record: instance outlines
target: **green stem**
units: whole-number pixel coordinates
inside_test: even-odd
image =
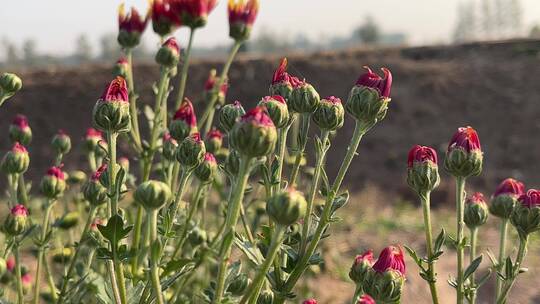
[[[10,197],[10,204],[11,202],[10,208],[18,204],[18,190],[17,192],[18,186],[18,174],[8,174],[8,178]]]
[[[308,139],[308,135],[310,123],[310,113],[302,113],[300,117],[301,117],[301,122],[299,140],[299,149],[297,152],[295,162],[293,166],[289,183],[292,187],[296,187],[296,182],[299,172],[301,162],[303,158],[307,143]]]
[[[21,262],[19,254],[19,240],[16,240],[13,249],[16,265],[15,264],[16,274],[17,298],[17,303],[19,304],[23,304],[24,302],[24,294],[22,282],[21,271]]]
[[[75,250],[74,256],[72,258],[68,267],[67,273],[64,276],[59,296],[58,301],[55,303],[59,304],[63,303],[67,291],[67,287],[70,279],[75,269],[75,266],[81,252],[82,243],[84,240],[88,232],[94,218],[96,209],[93,205],[89,212],[83,231],[81,234],[80,239],[77,246]]]
[[[20,203],[26,204],[28,201],[28,195],[25,181],[23,173],[19,175],[18,188],[19,191],[18,191]]]
[[[97,169],[97,165],[96,161],[95,152],[93,151],[89,151],[87,155],[89,167],[90,167],[91,172],[95,172]]]
[[[58,292],[55,283],[53,275],[50,269],[48,260],[49,259],[45,258],[43,260],[43,267],[45,271],[47,279],[47,282],[53,298],[55,301],[58,297]]]
[[[151,276],[152,286],[156,295],[156,301],[158,304],[162,304],[164,303],[160,281],[158,265],[159,261],[159,257],[151,254],[150,264],[151,270]],[[150,236],[152,245],[157,241],[157,224],[158,210],[153,210],[148,212],[148,220],[150,224],[151,228],[151,236]]]
[[[331,210],[334,199],[340,189],[342,183],[345,176],[356,153],[358,147],[363,136],[367,130],[360,122],[356,121],[355,129],[350,143],[347,149],[347,152],[338,172],[331,189],[327,196],[321,218],[313,237],[307,248],[305,253],[301,257],[298,263],[295,267],[281,290],[285,294],[292,291],[296,283],[309,265],[309,260],[314,253],[320,241],[330,222]],[[274,302],[278,304],[284,303],[285,299],[284,297],[278,295]]]
[[[286,227],[281,225],[277,225],[272,236],[270,246],[266,254],[265,260],[261,266],[260,266],[254,279],[250,286],[247,289],[247,293],[244,295],[239,303],[244,304],[249,300],[249,304],[255,304],[259,295],[265,279],[272,264],[279,251],[281,245],[283,241],[283,237],[285,232]]]
[[[329,132],[324,130],[321,133],[321,142],[323,146],[321,147],[321,151],[318,151],[314,174],[313,178],[311,182],[311,186],[308,198],[307,205],[306,213],[304,217],[301,244],[300,248],[301,248],[300,252],[304,253],[309,238],[311,223],[311,215],[313,208],[314,201],[319,187],[320,178],[322,169],[325,161],[326,153],[328,151],[327,142],[329,143],[328,136],[329,138]]]
[[[421,196],[421,200],[423,213],[425,235],[426,241],[426,247],[428,258],[428,275],[430,280],[428,281],[430,289],[433,304],[438,304],[439,302],[437,290],[436,285],[435,262],[433,258],[434,254],[433,249],[433,243],[432,230],[430,208],[430,192],[426,192],[425,196]]]
[[[463,238],[464,240],[464,199],[465,195],[464,191],[465,185],[465,177],[456,177],[456,207],[457,229],[457,240],[456,238],[457,246],[457,303],[462,304],[464,299],[464,288],[463,271],[464,249]]]
[[[225,225],[223,241],[229,240],[228,242],[222,245],[219,260],[219,265],[217,285],[215,295],[212,302],[214,304],[220,304],[223,295],[228,262],[231,253],[233,241],[229,238],[234,237],[235,229],[240,213],[240,207],[242,203],[246,186],[248,182],[250,169],[252,161],[252,158],[246,157],[241,158],[239,172],[233,192],[233,196],[229,202]]]
[[[195,195],[189,207],[188,215],[185,220],[184,225],[181,232],[179,241],[176,245],[172,255],[174,258],[183,247],[189,231],[188,227],[190,222],[192,219],[198,208],[202,193],[207,189],[208,183],[200,183],[197,188]]]
[[[286,148],[287,139],[287,135],[289,131],[290,127],[291,126],[287,126],[283,128],[278,130],[278,142],[276,147],[276,151],[278,156],[277,161],[278,161],[277,170],[277,179],[280,183],[278,184],[273,185],[273,191],[271,192],[276,193],[281,189],[281,179],[283,170],[283,166]]]
[[[363,291],[361,284],[357,284],[355,288],[355,291],[352,298],[351,303],[352,304],[357,304],[358,302],[358,300],[361,295]]]
[[[49,226],[50,214],[53,207],[56,201],[49,201],[47,198],[47,205],[44,216],[42,224],[42,228],[40,240],[40,245],[38,249],[38,257],[36,269],[34,288],[34,292],[33,303],[38,304],[39,302],[39,292],[41,284],[41,278],[42,266],[46,251],[47,246],[44,242],[49,232]]]
[[[186,49],[185,48],[184,60],[180,74],[179,83],[179,88],[175,106],[175,110],[178,109],[184,98],[185,90],[190,62],[190,56],[195,33],[196,29],[191,27],[190,31],[188,45]]]
[[[474,228],[470,228],[470,234],[471,240],[470,247],[470,264],[474,261],[477,256],[477,241],[478,229],[479,228],[475,227]],[[473,272],[470,276],[470,286],[471,286],[473,290],[471,295],[470,304],[475,304],[477,295],[476,288],[475,273]]]
[[[126,81],[128,86],[129,94],[131,125],[130,134],[137,150],[140,151],[142,146],[141,143],[140,132],[138,118],[137,102],[136,97],[133,76],[132,53],[132,49],[128,47],[125,51],[126,55],[126,58],[128,62],[127,77]]]
[[[235,42],[229,54],[229,56],[224,66],[221,74],[219,79],[214,85],[212,96],[204,111],[198,126],[200,130],[208,118],[213,117],[213,113],[215,110],[215,106],[218,99],[220,89],[226,79],[231,65],[236,55],[242,44],[242,41],[235,41]]]
[[[141,205],[137,207],[137,212],[134,229],[134,234],[132,246],[132,250],[139,250],[141,245],[142,226],[144,213],[144,210]],[[135,257],[132,259],[131,270],[131,271],[134,277],[138,272],[139,264],[139,258]]]
[[[508,225],[508,219],[503,218],[501,223],[500,230],[499,256],[498,257],[498,271],[501,272],[504,270],[506,257],[506,245]],[[497,275],[496,278],[496,299],[498,299],[500,295],[503,282],[503,279]]]
[[[513,274],[509,281],[505,282],[505,285],[502,290],[500,295],[497,299],[497,304],[505,304],[509,292],[513,286],[516,280],[525,257],[527,250],[528,239],[528,235],[520,236],[520,242],[517,256],[514,268],[515,269]]]

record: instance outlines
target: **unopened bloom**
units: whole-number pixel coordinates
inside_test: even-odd
[[[25,274],[21,276],[21,281],[23,288],[23,290],[25,293],[31,290],[33,279],[32,275],[29,273],[25,273]]]
[[[108,201],[108,190],[101,184],[100,179],[102,173],[106,170],[107,166],[101,166],[82,187],[82,192],[84,197],[91,205],[96,206],[102,205]]]
[[[13,95],[22,88],[22,81],[16,74],[10,73],[3,73],[0,77],[0,95],[7,96],[11,96]]]
[[[512,213],[510,218],[511,222],[515,227],[518,232],[518,235],[522,238],[526,237],[527,235],[536,231],[540,230],[540,190],[530,189],[525,193],[520,196],[516,205]]]
[[[291,111],[299,113],[313,113],[318,107],[320,103],[320,97],[318,93],[312,85],[308,83],[304,80],[294,85],[290,97],[288,101],[288,105]]]
[[[370,296],[366,294],[363,294],[358,300],[357,304],[376,304],[375,300]]]
[[[154,180],[150,180],[145,182],[138,186],[134,194],[135,200],[148,210],[158,210],[171,200],[172,194],[169,186],[163,182]]]
[[[74,252],[73,252],[72,248],[66,247],[61,247],[54,249],[51,253],[53,262],[57,263],[58,264],[63,264],[68,263],[72,256]]]
[[[245,292],[247,288],[250,283],[250,279],[249,278],[246,274],[242,273],[240,273],[240,274],[233,278],[231,282],[227,288],[227,292],[231,293],[233,295],[237,296],[241,296]]]
[[[273,151],[277,140],[277,131],[272,121],[266,112],[262,107],[255,107],[244,115],[241,118],[231,131],[229,140],[232,147],[238,151],[243,156],[256,158],[266,155]]]
[[[205,145],[200,136],[200,133],[197,132],[185,138],[180,144],[177,150],[176,155],[176,159],[183,165],[186,170],[193,170],[203,162],[206,151]]]
[[[303,301],[302,304],[317,304],[317,301],[314,299],[307,299]]]
[[[209,13],[214,9],[217,4],[217,0],[177,0],[173,2],[173,10],[179,14],[182,24],[192,29],[202,27],[206,25]]]
[[[221,149],[223,141],[223,136],[222,132],[215,128],[213,128],[213,129],[209,131],[205,138],[205,143],[207,151],[211,153],[215,153],[219,151]]]
[[[259,102],[259,106],[264,107],[268,113],[274,124],[278,129],[285,127],[288,123],[289,119],[289,113],[286,101],[282,96],[278,95],[274,95],[272,96],[267,96],[263,97],[261,101]]]
[[[457,177],[466,177],[479,175],[482,169],[482,165],[483,155],[478,135],[476,131],[471,126],[459,128],[450,141],[447,151],[445,161],[445,169],[451,174]]]
[[[375,301],[383,303],[398,303],[401,296],[405,278],[406,268],[404,260],[404,255],[400,246],[390,246],[383,249],[373,267],[374,271],[369,273],[363,285],[365,292],[375,300]]]
[[[276,223],[284,226],[288,226],[293,224],[304,217],[307,207],[307,203],[302,193],[290,187],[285,190],[270,197],[266,205],[266,211],[269,217]]]
[[[377,272],[382,273],[391,270],[399,272],[400,274],[404,276],[406,272],[406,266],[404,260],[404,255],[401,247],[397,246],[390,246],[383,249],[374,265],[373,264],[373,269]]]
[[[288,63],[287,58],[282,58],[278,67],[274,72],[270,88],[270,95],[281,95],[284,99],[288,100],[292,92],[294,86],[302,82],[298,78],[290,75],[287,71],[287,65]]]
[[[259,296],[256,303],[259,304],[272,304],[274,301],[274,297],[272,292],[268,291],[263,291]]]
[[[155,57],[156,62],[161,65],[168,68],[172,68],[176,67],[179,61],[180,57],[180,49],[175,38],[171,37],[163,43],[161,47],[158,51]]]
[[[173,30],[177,27],[181,25],[180,17],[173,9],[172,4],[173,0],[153,0],[151,4],[151,11],[152,25],[154,32],[163,37],[171,34]]]
[[[372,71],[369,67],[365,67],[368,71],[361,75],[357,81],[355,86],[350,91],[346,106],[346,111],[358,121],[364,130],[367,130],[374,126],[377,122],[382,120],[386,115],[390,98],[390,94],[392,83],[392,75],[389,69],[383,68],[384,77],[382,77]]]
[[[95,151],[98,146],[99,141],[103,140],[103,137],[102,132],[96,129],[92,128],[88,128],[85,135],[84,140],[84,148],[87,153],[91,153],[95,152]]]
[[[220,111],[219,118],[219,125],[220,129],[227,133],[229,133],[240,117],[246,114],[244,109],[239,101],[235,101],[234,103],[228,104],[223,107]]]
[[[490,213],[497,217],[504,219],[508,219],[510,216],[513,210],[517,200],[524,193],[525,189],[524,184],[521,182],[511,178],[507,178],[500,183],[496,189],[493,195],[490,203],[489,208]]]
[[[225,102],[226,96],[228,89],[228,84],[227,79],[224,80],[219,89],[215,87],[221,80],[217,75],[216,69],[210,69],[209,76],[204,86],[203,98],[206,103],[209,103],[216,93],[217,95],[217,104],[223,105]]]
[[[243,41],[248,39],[250,35],[253,24],[255,21],[259,8],[259,0],[246,0],[248,1],[240,0],[241,1],[233,0],[229,0],[228,7],[228,13],[230,30],[229,34],[231,38],[235,39],[237,41]]]
[[[121,57],[121,58],[117,60],[114,66],[113,71],[113,75],[114,77],[118,77],[119,76],[123,78],[127,78],[129,69],[130,69],[129,63],[127,59],[123,57]]]
[[[120,45],[125,48],[133,48],[139,44],[142,33],[145,29],[148,20],[148,16],[142,18],[139,13],[133,6],[128,14],[125,11],[125,6],[123,2],[119,7],[118,14],[119,29],[119,33],[117,39]]]
[[[213,179],[218,169],[217,163],[216,159],[212,153],[206,152],[203,161],[195,170],[195,175],[201,182],[206,183],[211,182]]]
[[[41,193],[45,196],[50,199],[55,199],[61,196],[66,188],[65,174],[60,167],[53,166],[47,170],[46,175],[42,178],[40,186]]]
[[[470,228],[475,228],[482,225],[486,223],[488,216],[488,207],[484,198],[483,194],[479,192],[474,193],[474,194],[467,198],[464,211],[464,221],[466,225]]]
[[[349,277],[358,285],[363,283],[369,271],[371,271],[372,267],[374,263],[373,250],[368,250],[362,254],[356,256],[354,260],[349,273]]]
[[[95,128],[102,131],[112,133],[119,133],[128,132],[131,127],[130,120],[128,91],[125,79],[121,77],[117,77],[107,85],[102,95],[95,104],[93,111],[93,123]]]
[[[28,225],[28,217],[29,213],[24,205],[19,204],[11,208],[10,212],[4,222],[4,231],[11,236],[16,236],[21,234],[27,229]]]
[[[189,242],[192,247],[195,247],[200,245],[207,241],[207,232],[198,227],[194,227],[189,233],[188,238]],[[233,283],[230,284],[228,290],[229,292]]]
[[[51,141],[51,145],[54,151],[57,155],[64,155],[68,153],[71,149],[71,140],[69,136],[65,131],[61,130],[59,130],[54,136]]]
[[[313,119],[315,123],[320,129],[328,131],[335,131],[342,127],[344,123],[345,112],[342,104],[341,99],[334,96],[330,96],[321,100],[320,103],[313,115]]]
[[[82,215],[78,212],[76,211],[72,211],[63,215],[61,219],[57,222],[57,224],[59,228],[64,230],[68,230],[74,227],[78,224],[80,216]]]
[[[181,141],[188,136],[196,132],[197,132],[197,120],[192,103],[188,98],[185,98],[176,112],[170,125],[169,128],[171,136],[178,141]]]
[[[417,195],[424,196],[438,186],[440,179],[438,171],[438,160],[436,151],[432,147],[415,145],[409,152],[407,163],[407,181],[410,187],[417,192]]]
[[[177,147],[178,147],[178,143],[168,132],[166,133],[165,133],[162,140],[163,144],[162,154],[164,158],[170,161],[174,160]]]
[[[17,114],[15,118],[9,127],[9,137],[12,143],[17,142],[21,143],[23,145],[27,145],[31,142],[32,138],[32,132],[27,119],[25,115]]]
[[[7,152],[2,160],[1,167],[4,172],[8,174],[19,174],[24,173],[28,169],[30,160],[28,152],[24,146],[17,142],[15,142],[11,150]]]

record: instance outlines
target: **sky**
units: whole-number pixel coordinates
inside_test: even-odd
[[[300,34],[316,40],[324,39],[333,36],[346,36],[370,14],[385,32],[406,32],[410,44],[418,45],[449,42],[456,19],[456,7],[461,0],[280,0],[261,0],[261,9],[253,31],[255,36],[262,31],[268,31],[292,38]],[[71,54],[74,49],[74,42],[79,35],[85,34],[96,47],[101,35],[117,31],[117,8],[122,0],[94,0],[90,1],[76,0],[26,0],[12,1],[2,0],[0,12],[0,39],[5,38],[19,45],[26,39],[30,38],[36,40],[39,52],[62,55]],[[226,16],[226,0],[221,0],[210,16],[208,26],[196,33],[195,46],[210,46],[226,43],[228,39],[228,28]],[[540,0],[521,0],[523,11],[525,28],[529,28],[534,24],[540,23]],[[125,0],[127,7],[133,5],[143,11],[148,7],[147,0]],[[176,35],[180,42],[185,44],[187,39],[187,29],[177,31]],[[158,43],[150,29],[144,38],[150,43]]]

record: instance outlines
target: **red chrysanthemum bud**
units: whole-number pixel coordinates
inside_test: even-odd
[[[7,269],[9,272],[13,272],[15,271],[16,261],[14,257],[15,256],[11,256],[7,259],[6,264]]]
[[[220,111],[219,120],[219,125],[220,129],[227,133],[229,133],[232,129],[238,120],[241,116],[245,115],[245,111],[240,102],[236,100],[234,103],[228,104],[223,107]]]
[[[344,109],[341,102],[341,99],[334,96],[329,96],[329,97],[322,99],[318,107],[313,114],[313,119],[314,121],[320,129],[330,131],[335,131],[343,126],[345,113]]]
[[[469,228],[474,228],[482,225],[486,223],[488,216],[488,207],[484,198],[484,194],[477,192],[467,198],[464,213],[464,221]]]
[[[445,166],[448,172],[457,177],[466,177],[479,175],[482,169],[483,152],[482,154],[479,138],[476,131],[471,127],[462,127],[455,133],[450,141],[446,155]]]
[[[320,103],[320,97],[318,93],[314,87],[309,83],[304,80],[300,82],[293,84],[293,89],[290,96],[288,100],[288,105],[291,111],[299,113],[312,113],[319,107]]]
[[[129,172],[130,164],[129,158],[128,158],[124,156],[118,159],[118,163],[125,172],[127,174]]]
[[[271,84],[270,89],[270,95],[279,95],[287,100],[289,99],[293,89],[293,87],[297,86],[301,82],[298,78],[291,75],[287,73],[287,65],[288,63],[287,58],[282,58],[278,67],[275,71],[273,75]]]
[[[350,91],[346,106],[347,112],[353,116],[361,125],[363,129],[367,131],[386,116],[387,111],[390,100],[390,94],[392,83],[392,75],[389,69],[383,68],[384,77],[379,76],[366,66],[367,72],[361,75],[355,85]]]
[[[307,204],[303,193],[289,186],[287,189],[273,195],[268,200],[266,206],[266,212],[271,219],[276,223],[285,226],[289,226],[295,223],[300,219],[303,218],[306,212]]]
[[[376,304],[375,300],[370,296],[366,294],[363,294],[358,300],[357,304]]]
[[[33,281],[33,278],[31,274],[29,273],[25,273],[25,274],[21,276],[21,282],[23,287],[23,291],[26,292],[27,292],[31,289]]]
[[[432,147],[415,145],[409,152],[407,163],[408,168],[407,171],[407,181],[410,187],[417,192],[417,195],[424,196],[438,186],[440,179],[438,171],[438,161],[436,152]]]
[[[145,28],[148,20],[148,15],[142,18],[137,10],[133,6],[128,14],[125,11],[125,6],[123,2],[119,7],[118,12],[119,32],[117,40],[122,47],[127,48],[133,48],[139,44],[141,35]]]
[[[95,181],[99,181],[100,180],[103,173],[107,172],[108,168],[108,164],[107,163],[103,163],[93,174],[91,178],[91,180]]]
[[[51,145],[54,151],[57,155],[64,155],[68,153],[71,149],[71,140],[68,134],[63,130],[59,130],[58,132],[53,138],[51,142]]]
[[[231,38],[235,39],[237,41],[243,41],[248,39],[250,35],[253,24],[255,21],[259,8],[259,0],[250,0],[246,1],[242,0],[238,1],[234,0],[229,0],[228,7],[228,13],[230,30],[229,34]]]
[[[193,29],[196,28],[202,27],[207,24],[208,15],[215,7],[217,4],[217,0],[177,0],[172,3],[173,9],[179,15],[181,20],[183,24]]]
[[[114,66],[113,71],[113,75],[114,77],[118,77],[119,76],[123,78],[127,78],[129,69],[130,68],[129,63],[127,59],[123,57],[120,57],[122,58],[118,59]]]
[[[100,218],[95,218],[92,223],[91,222],[90,229],[93,231],[98,231],[98,225],[103,225],[104,223],[104,221]]]
[[[518,198],[524,193],[525,187],[523,183],[511,178],[507,178],[500,183],[496,189],[493,195],[490,203],[489,208],[490,213],[497,217],[504,219],[508,219],[512,212]]]
[[[222,132],[215,128],[211,129],[206,136],[205,140],[205,144],[208,152],[215,153],[216,153],[221,149],[223,141],[223,136]]]
[[[111,132],[118,133],[127,132],[131,129],[129,107],[129,96],[126,82],[124,78],[120,77],[117,77],[107,85],[102,95],[95,104],[93,111],[93,125],[98,129],[105,132]]]
[[[216,69],[210,69],[209,76],[205,83],[204,87],[203,96],[204,101],[208,103],[213,98],[215,94],[218,94],[217,101],[218,104],[223,105],[225,102],[226,96],[228,89],[228,83],[227,78],[216,93],[217,88],[215,88],[216,84],[220,79],[217,75]]]
[[[263,107],[256,107],[241,117],[240,121],[236,123],[230,134],[230,145],[242,155],[250,157],[260,157],[269,154],[274,149],[277,138],[277,132],[273,122]]]
[[[285,127],[289,121],[289,113],[287,105],[285,100],[282,96],[278,95],[271,96],[266,96],[259,102],[259,106],[264,107],[268,113],[277,129]]]
[[[384,248],[380,254],[376,262],[374,263],[373,268],[376,272],[382,273],[387,271],[392,270],[399,272],[404,277],[406,273],[406,267],[404,259],[404,255],[402,250],[400,246],[389,246]]]
[[[522,238],[526,237],[527,235],[536,231],[540,230],[540,190],[533,189],[529,189],[528,191],[520,196],[516,205],[510,217],[511,223],[515,226],[519,236]]]
[[[178,143],[168,132],[164,134],[162,141],[163,141],[163,145],[162,154],[164,158],[170,161],[174,161],[175,157],[176,150],[178,146]]]
[[[371,270],[374,263],[373,253],[372,250],[368,250],[361,255],[357,255],[354,260],[349,273],[349,277],[357,284],[362,284],[368,274]]]
[[[211,182],[213,179],[216,173],[218,168],[217,166],[217,162],[215,156],[211,153],[207,152],[204,156],[203,162],[197,167],[195,171],[195,175],[200,181],[204,183]]]
[[[151,11],[152,25],[154,32],[163,37],[168,35],[172,33],[177,26],[178,28],[181,24],[180,16],[173,10],[172,4],[173,0],[153,0],[151,4]]]
[[[1,167],[4,172],[10,174],[18,174],[26,172],[28,168],[30,160],[28,152],[24,146],[17,142],[15,142],[11,150],[7,152],[2,160]]]
[[[29,213],[27,209],[24,205],[19,204],[11,208],[10,212],[7,217],[4,223],[4,231],[11,236],[16,236],[22,234],[26,229],[28,225],[28,217]]]
[[[156,62],[161,65],[165,67],[172,68],[176,67],[179,61],[180,57],[180,49],[175,38],[171,37],[163,43],[161,47],[158,51],[155,57]]]
[[[88,128],[85,135],[84,142],[84,148],[87,153],[93,153],[95,152],[98,145],[99,141],[103,140],[103,137],[102,132],[96,129],[92,128]]]
[[[176,140],[181,141],[189,135],[197,132],[197,120],[192,103],[187,97],[184,100],[175,114],[169,128],[171,136]]]
[[[9,128],[9,137],[12,143],[19,142],[24,145],[28,145],[32,139],[32,132],[27,120],[26,116],[19,114],[18,113]]]
[[[193,170],[203,162],[206,151],[205,145],[200,136],[200,133],[196,132],[185,138],[180,144],[176,152],[176,159],[188,170]]]
[[[40,188],[41,192],[48,198],[55,199],[61,196],[66,188],[65,175],[60,167],[53,166],[47,170],[46,174],[41,181]]]
[[[302,304],[317,304],[317,301],[314,299],[307,299],[303,301]]]

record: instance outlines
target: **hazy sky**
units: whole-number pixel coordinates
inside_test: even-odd
[[[261,0],[261,9],[254,31],[254,36],[263,29],[292,38],[301,32],[311,38],[320,40],[331,35],[344,36],[349,34],[354,27],[362,23],[366,15],[371,15],[385,32],[406,32],[411,44],[418,44],[449,41],[455,22],[457,5],[461,0],[270,0]],[[6,38],[18,44],[29,37],[37,41],[38,51],[60,54],[73,53],[75,37],[86,33],[96,47],[101,34],[109,32],[115,32],[117,28],[117,7],[121,0],[25,0],[13,1],[1,0],[0,19],[0,38]],[[208,26],[197,33],[196,45],[209,46],[227,41],[226,0],[222,0],[210,16]],[[540,0],[522,0],[525,28],[540,22]],[[147,0],[126,0],[127,5],[134,5],[142,10],[147,9]],[[186,31],[176,32],[182,44],[186,42]],[[155,42],[151,29],[145,35],[149,42]]]

